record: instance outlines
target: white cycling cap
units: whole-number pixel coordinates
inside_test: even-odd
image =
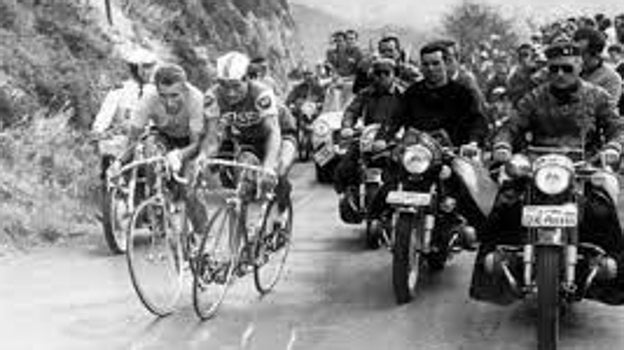
[[[217,78],[227,80],[240,80],[244,78],[247,74],[250,63],[250,60],[248,56],[240,52],[232,51],[222,56],[217,59]]]
[[[156,55],[153,52],[141,47],[132,49],[124,50],[122,54],[124,60],[129,63],[136,64],[153,64],[157,63],[158,59]]]

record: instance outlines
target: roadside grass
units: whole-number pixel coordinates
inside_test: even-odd
[[[35,117],[32,123],[25,127],[14,129],[0,133],[0,246],[22,249],[41,243],[54,243],[71,236],[82,235],[99,230],[98,222],[96,218],[99,182],[98,174],[99,164],[93,146],[89,144],[84,133],[74,130],[68,123],[70,113],[62,113],[50,118]]]

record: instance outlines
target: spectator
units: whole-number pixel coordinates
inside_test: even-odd
[[[537,53],[532,44],[524,43],[517,48],[517,64],[512,69],[506,83],[506,95],[514,106],[524,95],[537,86],[536,82],[532,78],[534,74],[539,70],[536,61]]]
[[[345,77],[354,75],[356,72],[357,65],[361,57],[353,56],[354,51],[349,49],[347,42],[347,37],[346,33],[342,31],[338,31],[332,35],[333,42],[335,46],[326,52],[326,60],[332,68],[334,72],[340,76]]]
[[[612,60],[615,70],[620,76],[624,81],[624,47],[620,44],[614,44],[608,48],[609,55],[611,56]],[[624,115],[624,88],[623,92],[620,97],[619,104],[619,109],[620,115]]]
[[[617,105],[621,96],[622,90],[622,78],[610,67],[603,62],[602,53],[606,44],[605,38],[599,30],[585,27],[576,31],[573,38],[576,43],[580,46],[583,62],[583,69],[580,75],[584,80],[597,85],[607,90],[612,99],[613,104]]]

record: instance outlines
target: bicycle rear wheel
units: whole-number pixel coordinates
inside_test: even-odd
[[[193,286],[193,303],[196,313],[204,321],[213,317],[224,300],[233,277],[237,264],[240,244],[235,243],[235,236],[237,232],[237,216],[235,210],[227,206],[223,206],[216,211],[210,220],[206,230],[203,234],[202,241],[196,256]]]
[[[180,233],[172,229],[167,210],[166,200],[158,197],[152,197],[140,204],[133,215],[127,240],[127,260],[132,283],[135,290],[141,301],[150,312],[158,316],[167,316],[174,311],[181,295],[183,284],[183,276],[182,269],[184,260]]]
[[[267,207],[261,229],[255,242],[254,253],[256,260],[254,266],[254,278],[256,289],[262,294],[268,293],[274,288],[282,273],[291,246],[292,236],[292,228],[293,212],[291,203],[288,204],[285,210],[286,219],[283,224],[277,219],[281,216],[276,201],[272,201]]]

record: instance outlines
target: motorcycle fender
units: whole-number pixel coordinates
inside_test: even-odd
[[[564,232],[562,228],[541,228],[537,230],[537,237],[536,246],[561,246],[564,244],[565,238]]]
[[[451,165],[454,172],[466,187],[471,196],[483,214],[487,217],[491,211],[498,192],[499,186],[489,175],[488,170],[481,164],[457,157],[453,161]]]
[[[412,226],[414,230],[409,234],[411,234],[416,246],[416,251],[422,251],[422,236],[424,229],[424,216],[418,214],[418,210],[415,208],[396,208],[395,214],[393,216],[393,241],[396,241],[396,237],[400,234],[396,231],[397,224],[396,220],[398,220],[400,216],[406,217],[405,213],[412,214],[408,216],[410,221],[411,220],[416,222],[416,224]]]

